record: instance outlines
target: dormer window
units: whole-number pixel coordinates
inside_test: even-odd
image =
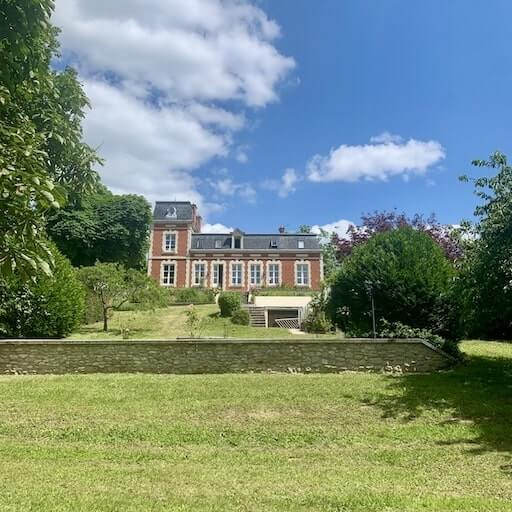
[[[223,244],[223,241],[220,239],[216,239],[215,242],[215,249],[221,249]]]
[[[175,207],[171,207],[166,209],[165,216],[167,218],[177,218],[177,211]]]
[[[273,239],[272,239],[270,243],[270,247],[273,249],[277,249],[278,248],[278,244],[277,240]]]
[[[305,245],[305,244],[304,240],[298,240],[297,243],[297,248],[300,249],[304,249]]]
[[[232,248],[239,249],[241,248],[241,239],[240,237],[236,237],[232,240],[234,240],[234,247]]]
[[[202,249],[203,247],[202,241],[201,239],[197,239],[196,242],[196,249]]]

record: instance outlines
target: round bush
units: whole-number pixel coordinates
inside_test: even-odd
[[[233,314],[231,318],[232,323],[239,325],[246,325],[246,326],[250,324],[250,317],[249,312],[245,309],[237,309]]]
[[[324,334],[330,332],[332,329],[332,325],[324,311],[316,309],[312,309],[305,318],[303,322],[302,327],[305,332],[319,334]]]
[[[84,314],[85,291],[68,259],[61,254],[54,245],[50,247],[55,261],[52,277],[42,274],[38,274],[33,281],[24,282],[17,278],[6,281],[0,280],[0,324],[5,335],[16,337],[63,337],[71,333],[80,323]]]
[[[234,312],[240,309],[241,305],[241,298],[239,293],[235,292],[224,292],[219,295],[218,302],[219,307],[220,311],[222,317],[228,317],[232,316]]]
[[[454,308],[451,290],[455,272],[439,246],[427,235],[409,228],[403,228],[373,236],[369,241],[354,249],[351,255],[344,260],[340,269],[334,277],[329,297],[328,310],[331,316],[344,331],[353,335],[366,335],[372,331],[371,295],[373,295],[377,322],[384,319],[390,322],[399,322],[412,327],[429,329],[434,333],[450,338],[453,333],[452,321]]]

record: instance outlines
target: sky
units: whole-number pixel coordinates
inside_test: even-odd
[[[460,174],[480,175],[469,163],[496,150],[511,154],[512,77],[510,31],[512,4],[509,0],[248,0],[57,0],[53,23],[61,28],[61,63],[76,67],[92,106],[84,121],[84,137],[106,161],[99,171],[105,184],[115,192],[143,194],[148,200],[189,200],[198,204],[208,231],[225,231],[237,226],[247,232],[275,232],[280,224],[292,231],[304,223],[344,234],[349,223],[357,223],[362,213],[393,209],[410,214],[436,214],[440,222],[453,225],[472,216],[476,201],[470,185],[458,182]]]

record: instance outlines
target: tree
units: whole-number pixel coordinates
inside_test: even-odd
[[[375,235],[364,244],[355,247],[350,256],[345,258],[332,283],[328,306],[328,310],[337,325],[347,332],[364,336],[372,331],[371,299],[373,295],[377,320],[385,319],[389,322],[400,322],[412,327],[431,329],[435,333],[449,337],[455,337],[454,318],[451,290],[455,274],[455,270],[438,245],[427,235],[411,228],[405,227]]]
[[[41,272],[28,281],[12,275],[8,278],[0,279],[0,334],[15,337],[62,337],[71,333],[79,324],[82,318],[84,309],[85,290],[78,278],[77,273],[70,263],[57,249],[53,244],[47,243],[55,263],[51,277]]]
[[[75,266],[89,266],[97,262],[117,262],[128,268],[144,268],[149,242],[149,235],[152,217],[149,203],[144,197],[133,195],[114,195],[104,188],[100,192],[86,197],[50,216],[47,227],[48,234],[56,243],[62,252],[67,255]]]
[[[108,323],[109,313],[119,308],[127,302],[144,302],[148,303],[152,302],[155,296],[159,301],[161,297],[158,294],[154,295],[156,284],[153,280],[143,273],[132,269],[127,270],[119,264],[111,263],[97,263],[96,265],[88,267],[82,267],[79,271],[79,277],[86,288],[99,302],[101,306],[103,315],[103,331],[108,332]]]
[[[54,5],[52,0],[3,0],[0,4],[0,51],[2,58],[0,74],[0,271],[5,277],[16,273],[26,277],[42,271],[49,275],[53,264],[52,253],[47,244],[44,229],[44,217],[48,211],[61,207],[66,202],[66,190],[73,190],[79,193],[93,188],[98,177],[92,166],[99,162],[94,150],[82,142],[81,124],[88,101],[73,70],[55,71],[50,68],[50,61],[58,55],[57,31],[49,22]]]
[[[491,338],[511,339],[512,335],[512,168],[508,163],[506,156],[499,152],[494,152],[488,160],[476,160],[471,163],[476,167],[491,169],[495,174],[470,180],[467,176],[460,177],[464,181],[473,181],[476,195],[483,201],[475,210],[478,221],[475,225],[466,224],[470,235],[466,257],[462,265],[460,285],[465,323],[468,334]]]
[[[403,213],[399,213],[395,211],[388,212],[382,211],[371,214],[363,215],[359,226],[352,225],[347,229],[347,238],[334,237],[334,243],[337,247],[338,256],[340,260],[350,255],[355,247],[365,243],[376,234],[407,227],[425,233],[440,246],[446,257],[452,261],[458,261],[463,255],[463,245],[459,231],[450,226],[446,226],[439,223],[434,214],[427,218],[417,214],[412,217],[408,217]]]
[[[312,229],[310,225],[306,225],[304,224],[299,226],[297,233],[304,234],[308,234],[312,232]]]

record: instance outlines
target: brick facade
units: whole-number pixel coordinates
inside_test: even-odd
[[[240,238],[240,247],[230,246],[217,249],[209,248],[204,249],[194,246],[194,239],[197,246],[201,243],[196,240],[200,236],[201,220],[194,205],[191,205],[193,214],[189,220],[155,218],[152,230],[148,268],[148,274],[163,286],[182,287],[205,286],[230,290],[247,291],[251,288],[273,286],[299,287],[319,289],[323,275],[321,250],[312,241],[312,235],[288,235],[283,232],[269,235],[251,235],[237,231],[236,236]],[[280,247],[280,243],[275,247],[244,248],[244,238],[248,240],[255,237],[261,245],[266,238],[286,241],[286,249]],[[277,264],[279,271],[279,284],[271,283],[269,277],[269,264]],[[234,284],[232,280],[233,265],[241,265],[241,284]],[[251,265],[259,266],[260,283],[251,283]],[[306,265],[307,283],[298,282],[298,264],[302,271]],[[196,265],[204,265],[204,277],[199,283],[196,279]],[[211,238],[228,241],[233,237],[232,233],[215,235],[207,235]],[[166,250],[165,245],[166,234],[175,241],[175,249]],[[173,272],[172,282],[164,282],[164,271]],[[295,239],[299,240],[304,237],[308,238],[308,247],[304,248]],[[222,283],[216,283],[215,278],[222,272]],[[221,266],[222,271],[215,272],[214,266]],[[165,203],[172,208],[173,203]]]

